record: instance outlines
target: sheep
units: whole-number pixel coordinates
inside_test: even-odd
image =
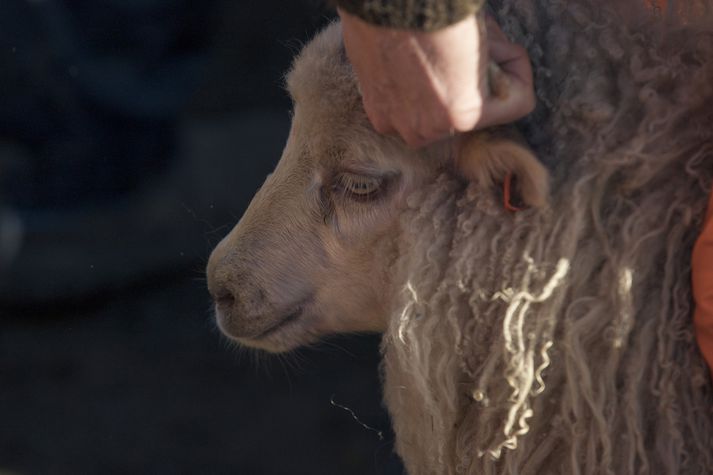
[[[382,331],[384,398],[393,420],[397,450],[410,474],[713,473],[713,385],[695,344],[691,322],[690,254],[713,181],[713,1],[699,0],[652,11],[636,0],[497,0],[488,5],[506,32],[528,48],[534,66],[538,108],[518,127],[550,175],[551,189],[546,202],[514,213],[503,208],[498,188],[464,180],[457,167],[458,138],[418,151],[409,150],[397,139],[373,132],[361,107],[359,91],[340,42],[339,24],[331,25],[302,50],[286,80],[295,105],[292,128],[282,157],[235,228],[213,251],[207,269],[209,289],[215,300],[217,324],[226,335],[247,346],[278,352],[313,343],[328,333]]]

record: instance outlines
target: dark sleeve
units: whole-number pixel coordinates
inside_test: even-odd
[[[357,16],[369,23],[380,26],[427,31],[431,31],[439,29],[454,23],[480,10],[486,0],[332,0],[336,5],[347,12]]]

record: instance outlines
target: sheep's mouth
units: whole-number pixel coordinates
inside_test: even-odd
[[[255,336],[250,338],[250,340],[257,341],[262,340],[278,332],[283,328],[296,321],[302,316],[304,309],[305,304],[303,303],[296,307],[293,311],[289,313],[284,317],[279,320],[274,324]]]
[[[264,350],[275,353],[287,351],[313,340],[316,335],[304,321],[314,318],[313,313],[313,299],[312,295],[297,304],[285,307],[286,311],[255,315],[251,317],[239,315],[237,319],[217,308],[216,319],[219,330],[227,337],[243,346]],[[248,327],[252,322],[253,328]]]

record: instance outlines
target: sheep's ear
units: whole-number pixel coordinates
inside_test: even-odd
[[[549,192],[549,176],[547,170],[515,130],[510,128],[498,128],[481,131],[475,131],[462,135],[457,146],[455,161],[456,169],[463,177],[484,187],[491,187],[504,182],[509,174],[515,175],[520,196],[526,205],[533,207],[542,207],[547,203]]]

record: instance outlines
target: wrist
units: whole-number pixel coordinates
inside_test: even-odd
[[[372,25],[390,28],[422,31],[427,32],[436,31],[453,24],[481,10],[485,0],[421,0],[417,2],[410,0],[333,0],[340,9],[358,17]]]

